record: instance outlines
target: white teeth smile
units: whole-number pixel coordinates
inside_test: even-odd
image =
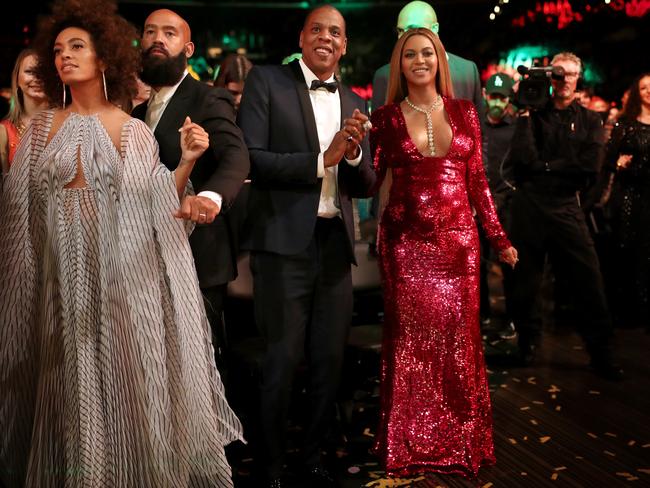
[[[322,48],[317,48],[316,51],[317,53],[325,55],[330,54],[330,51],[326,49]]]

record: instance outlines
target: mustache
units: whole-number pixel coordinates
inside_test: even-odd
[[[166,48],[162,45],[157,44],[153,44],[152,46],[145,50],[145,53],[144,51],[145,56],[149,56],[154,49],[161,51],[167,56],[170,56],[170,54]]]

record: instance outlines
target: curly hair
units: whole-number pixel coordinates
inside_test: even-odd
[[[51,15],[40,20],[38,33],[34,42],[34,49],[38,58],[36,76],[43,82],[43,90],[52,105],[60,106],[62,98],[62,84],[55,66],[53,47],[58,34],[65,29],[71,27],[79,28],[89,33],[98,59],[106,65],[105,78],[109,101],[123,107],[137,91],[135,77],[140,68],[140,50],[137,43],[138,33],[135,27],[117,13],[117,4],[112,0],[57,0],[53,5]]]
[[[632,83],[629,89],[629,95],[620,115],[619,114],[619,119],[623,119],[631,122],[637,119],[637,118],[641,113],[642,108],[641,107],[640,83],[643,78],[650,77],[650,71],[637,76]]]

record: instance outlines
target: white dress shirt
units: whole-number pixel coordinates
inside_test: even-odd
[[[172,86],[166,86],[162,87],[157,91],[152,88],[150,97],[148,101],[147,109],[145,117],[145,122],[150,128],[154,132],[163,114],[171,99],[184,79],[189,75],[186,69],[179,82]],[[222,204],[222,196],[218,193],[210,191],[201,191],[197,196],[207,197],[215,203],[221,208]]]
[[[318,211],[318,216],[328,218],[340,216],[337,187],[337,165],[325,168],[324,163],[324,153],[332,141],[336,133],[340,130],[341,120],[341,107],[339,90],[333,93],[323,88],[315,90],[310,90],[311,83],[318,78],[306,65],[301,58],[299,63],[307,85],[317,128],[320,150],[317,161],[317,176],[323,179]],[[345,160],[352,166],[358,166],[361,161],[361,150],[358,157],[353,160]],[[327,82],[336,81],[333,76],[327,80]]]

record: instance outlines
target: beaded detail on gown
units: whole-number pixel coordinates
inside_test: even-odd
[[[408,133],[404,117],[398,104],[386,105],[373,113],[370,140],[373,149],[375,169],[382,176],[389,168],[393,179],[387,205],[381,218],[378,245],[384,293],[385,315],[381,375],[381,413],[375,448],[389,475],[407,475],[425,471],[474,475],[483,463],[494,463],[491,409],[479,324],[479,241],[472,211],[474,207],[493,246],[500,251],[511,246],[498,221],[485,177],[481,156],[479,120],[473,105],[464,100],[443,99],[454,135],[448,153],[442,157],[425,157],[419,152]]]
[[[185,228],[172,214],[179,204],[173,174],[159,163],[157,143],[144,123],[131,118],[123,128],[119,153],[97,116],[70,115],[48,143],[53,111],[39,114],[22,140],[5,185],[0,210],[0,433],[0,483],[9,488],[110,487],[123,488],[232,487],[231,472],[222,446],[241,438],[241,424],[226,402],[219,376]],[[84,188],[64,188],[76,175],[78,158],[87,184]]]

